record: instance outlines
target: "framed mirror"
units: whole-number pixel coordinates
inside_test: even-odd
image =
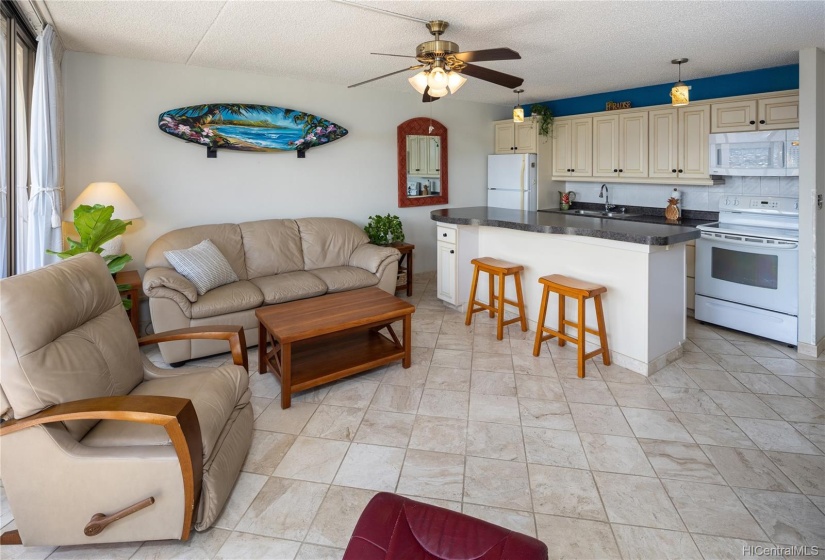
[[[409,207],[444,204],[448,203],[447,130],[441,123],[433,119],[421,117],[408,120],[400,124],[397,129],[398,187],[398,207]]]

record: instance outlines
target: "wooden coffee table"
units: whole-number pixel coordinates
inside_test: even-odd
[[[259,373],[273,372],[281,383],[281,408],[290,408],[292,393],[304,390],[398,360],[408,369],[411,364],[411,315],[416,310],[414,306],[378,288],[371,287],[279,304],[257,309],[256,316],[259,322]],[[403,320],[402,342],[393,331],[391,324],[399,319]],[[267,341],[272,341],[272,348],[267,352]],[[386,329],[388,336],[378,331]]]

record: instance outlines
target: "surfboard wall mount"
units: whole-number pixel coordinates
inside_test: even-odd
[[[330,143],[347,135],[349,130],[324,118],[291,109],[265,105],[214,103],[215,104],[196,105],[172,109],[161,113],[158,118],[158,126],[163,132],[188,142],[206,146],[208,158],[216,158],[218,148],[252,152],[274,152],[295,151],[298,158],[305,158],[307,149]]]

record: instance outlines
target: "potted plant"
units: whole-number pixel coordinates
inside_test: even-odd
[[[385,246],[395,242],[403,242],[405,238],[401,221],[398,216],[388,214],[384,216],[377,215],[369,217],[369,221],[364,228],[372,244]]]
[[[69,249],[61,252],[47,250],[47,254],[52,254],[62,259],[86,252],[103,253],[102,245],[125,232],[127,226],[132,224],[132,221],[125,222],[119,219],[112,219],[114,207],[97,204],[93,206],[81,205],[74,210],[74,224],[81,240],[66,238]],[[128,254],[108,254],[102,255],[112,275],[120,271],[133,258]],[[124,306],[127,310],[131,308],[132,301],[123,297]],[[128,289],[129,285],[119,285],[118,289]]]
[[[552,111],[547,106],[539,104],[533,104],[531,107],[531,116],[536,116],[539,120],[539,135],[545,137],[551,136],[552,128],[554,117]]]

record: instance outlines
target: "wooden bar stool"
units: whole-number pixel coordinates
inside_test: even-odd
[[[523,270],[523,266],[488,257],[483,257],[471,260],[474,267],[474,271],[465,324],[470,325],[474,313],[486,310],[490,312],[488,316],[493,317],[497,314],[497,340],[503,340],[503,326],[520,321],[522,329],[525,333],[528,329],[524,308],[520,274]],[[480,272],[486,272],[489,276],[489,305],[476,299],[476,291]],[[515,282],[517,301],[505,299],[505,277],[513,274]],[[519,312],[519,317],[504,321],[504,307],[505,303],[517,307]],[[495,293],[494,277],[498,277],[498,294]]]
[[[601,294],[608,290],[603,286],[589,283],[561,275],[550,275],[539,278],[539,282],[544,286],[538,322],[538,326],[533,351],[534,356],[539,356],[541,343],[557,336],[559,346],[564,346],[566,342],[577,344],[578,364],[578,378],[585,378],[585,364],[586,360],[601,353],[604,365],[610,365],[610,360],[602,307]],[[554,330],[544,326],[546,315],[548,297],[550,292],[558,293],[559,297],[558,330]],[[591,296],[594,300],[598,327],[598,331],[585,327],[585,303]],[[576,298],[578,303],[578,322],[573,322],[565,319],[565,297]],[[586,342],[584,337],[586,332],[599,336],[601,347],[589,353],[585,353]],[[565,331],[566,326],[577,327],[577,337],[568,336]]]

